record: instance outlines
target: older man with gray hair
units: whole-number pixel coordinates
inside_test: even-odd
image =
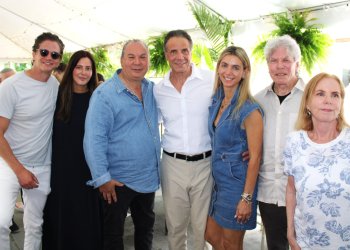
[[[159,188],[159,176],[158,169],[160,157],[160,145],[157,108],[153,94],[154,83],[146,79],[145,75],[148,70],[149,62],[149,54],[147,46],[141,40],[129,40],[123,47],[121,58],[121,64],[122,68],[117,70],[113,77],[102,84],[95,90],[91,98],[85,124],[84,151],[93,179],[89,183],[100,190],[104,217],[103,230],[103,249],[124,249],[123,238],[124,224],[128,209],[130,208],[135,230],[134,238],[135,250],[152,250],[153,228],[155,219],[154,208],[155,191]]]
[[[286,191],[287,178],[283,173],[282,153],[286,140],[286,135],[294,129],[304,88],[304,84],[302,80],[298,75],[301,53],[299,46],[295,40],[287,35],[273,38],[267,42],[264,51],[270,75],[273,82],[255,96],[263,109],[265,114],[264,123],[263,161],[259,171],[258,194],[259,208],[266,233],[267,245],[269,250],[283,250],[289,249],[287,237],[287,224],[285,195]]]

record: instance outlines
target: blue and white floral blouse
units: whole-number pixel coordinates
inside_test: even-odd
[[[345,127],[336,139],[328,143],[322,144],[318,144],[310,140],[305,131],[298,131],[290,133],[288,137],[284,152],[284,170],[285,174],[294,177],[296,192],[296,204],[294,220],[297,242],[302,249],[318,249],[341,250],[350,249],[350,129]]]

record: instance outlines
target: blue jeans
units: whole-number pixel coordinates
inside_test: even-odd
[[[128,209],[130,209],[135,231],[134,236],[134,246],[135,250],[152,250],[153,231],[154,221],[155,223],[154,205],[155,193],[139,193],[125,186],[121,187],[116,187],[117,199],[117,203],[108,204],[101,195],[104,219],[103,228],[103,240],[104,250],[116,250],[114,249],[123,250],[124,248],[123,239],[125,218],[126,218]]]

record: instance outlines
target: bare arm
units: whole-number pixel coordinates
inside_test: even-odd
[[[257,109],[248,116],[244,122],[244,125],[247,135],[249,158],[246,180],[243,193],[253,194],[255,187],[259,170],[261,157],[262,148],[263,132],[263,122],[261,113]],[[237,206],[237,210],[235,215],[238,222],[243,223],[247,221],[251,215],[252,210],[251,205],[246,202],[241,200]]]
[[[292,176],[288,176],[288,181],[286,189],[286,201],[287,221],[287,237],[292,250],[301,250],[296,240],[295,230],[294,223],[294,218],[296,203],[296,191],[294,183],[294,177]]]
[[[24,167],[18,160],[13,153],[12,149],[10,147],[8,142],[4,136],[5,133],[10,123],[10,120],[6,118],[0,116],[0,155],[6,162],[9,165],[16,175],[21,186],[24,188],[28,189],[37,188],[39,183],[37,179],[34,174],[33,174],[25,168]]]

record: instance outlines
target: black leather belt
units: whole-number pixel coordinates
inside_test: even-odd
[[[163,151],[164,153],[172,157],[183,160],[190,161],[196,161],[201,160],[207,158],[211,156],[211,151],[208,151],[201,154],[193,155],[185,155],[177,153],[170,153],[164,150]]]

